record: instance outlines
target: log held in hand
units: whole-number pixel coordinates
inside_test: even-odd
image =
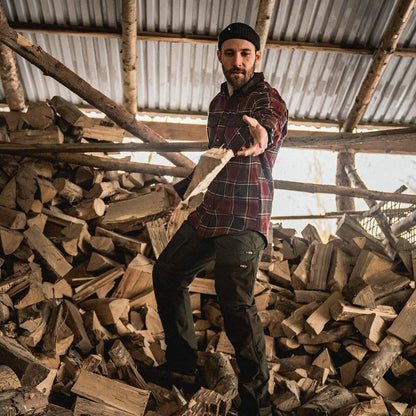
[[[146,142],[159,143],[165,142],[165,139],[140,121],[136,120],[135,116],[96,89],[60,62],[44,51],[38,46],[34,44],[19,34],[9,26],[3,9],[0,5],[0,41],[5,44],[44,72],[44,74],[52,77],[89,103],[104,113],[121,127]],[[183,155],[176,153],[164,153],[163,156],[174,164],[178,166],[190,168],[194,168],[194,163],[189,159]]]

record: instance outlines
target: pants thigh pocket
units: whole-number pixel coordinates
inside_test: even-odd
[[[254,300],[254,285],[257,272],[258,264],[262,251],[263,243],[260,236],[253,239],[249,238],[238,239],[238,236],[234,236],[230,241],[222,241],[217,247],[215,272],[216,288],[219,299],[221,303],[233,303],[237,306],[247,305],[248,306],[252,304]]]

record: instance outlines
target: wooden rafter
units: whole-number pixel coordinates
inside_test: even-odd
[[[127,111],[135,115],[137,111],[137,38],[137,0],[122,0],[122,53],[123,75],[123,105]]]
[[[5,95],[6,101],[11,111],[22,111],[25,107],[24,95],[21,86],[14,52],[10,48],[2,44],[0,46],[0,75]]]
[[[265,47],[267,42],[271,19],[275,4],[275,0],[260,0],[257,16],[256,22],[255,29],[258,34],[260,38],[260,49],[263,56]],[[256,71],[259,71],[260,63],[256,64]]]
[[[416,154],[416,128],[409,128],[363,133],[311,133],[307,135],[303,132],[290,131],[287,137],[283,143],[283,147],[290,148],[315,149],[337,151],[344,148],[353,149],[357,151],[363,150],[367,152],[380,153],[391,153]],[[15,154],[26,153],[75,153],[98,152],[173,152],[206,151],[208,144],[205,133],[205,126],[199,126],[182,124],[183,136],[178,136],[176,142],[168,143],[110,143],[106,142],[90,143],[39,144],[0,143],[0,153],[11,153]],[[165,123],[149,122],[150,125],[157,124],[154,130],[158,131],[159,126],[166,126],[174,123]],[[189,134],[186,130],[193,128],[189,137],[184,135]],[[198,137],[196,126],[200,130],[201,139]],[[174,140],[176,138],[168,137]]]
[[[118,31],[100,27],[90,27],[71,25],[43,25],[30,23],[10,22],[11,27],[20,32],[47,34],[67,35],[74,36],[94,37],[115,38],[120,39],[123,35]],[[272,40],[268,39],[265,48],[267,49],[294,50],[316,52],[341,53],[365,55],[374,55],[375,48],[319,42],[306,42],[292,41]],[[217,44],[217,36],[192,34],[157,32],[142,31],[137,33],[137,40],[182,43]],[[412,57],[416,57],[416,48],[396,48],[392,56]]]
[[[0,7],[0,42],[5,44],[30,62],[39,68],[47,75],[52,77],[76,94],[101,111],[120,126],[135,136],[146,142],[165,142],[164,138],[139,121],[129,112],[112,100],[94,88],[84,80],[60,62],[9,27],[6,16],[2,7]],[[191,168],[195,165],[190,159],[181,154],[175,153],[165,153],[162,155],[176,165]]]
[[[342,128],[343,131],[348,132],[352,131],[356,127],[363,116],[366,109],[388,63],[397,46],[398,41],[416,5],[416,0],[400,0],[400,1],[379,46],[373,56],[370,68],[357,96],[353,107],[350,112]]]

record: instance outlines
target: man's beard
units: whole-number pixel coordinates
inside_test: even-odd
[[[225,70],[223,65],[222,64],[223,72],[227,81],[233,88],[235,90],[242,88],[249,80],[253,77],[255,69],[255,65],[248,69],[238,68],[235,67],[227,71]],[[243,76],[235,78],[234,74],[237,73],[244,75]]]

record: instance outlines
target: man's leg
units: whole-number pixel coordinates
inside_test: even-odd
[[[270,397],[268,391],[268,383],[269,375],[265,351],[265,342],[263,328],[259,319],[254,299],[254,285],[258,267],[258,263],[264,247],[263,237],[255,231],[245,231],[240,233],[223,236],[216,238],[216,257],[215,276],[217,293],[224,318],[225,330],[236,351],[236,357],[240,372],[239,377],[239,392],[241,400],[241,405],[239,411],[239,416],[265,416],[271,413]]]
[[[188,222],[184,222],[155,263],[153,270],[153,285],[158,306],[158,310],[164,329],[167,348],[166,355],[168,367],[173,371],[191,375],[196,368],[197,352],[197,344],[194,329],[189,293],[187,288],[194,278],[214,256],[214,248],[212,240],[200,237],[193,226]]]

